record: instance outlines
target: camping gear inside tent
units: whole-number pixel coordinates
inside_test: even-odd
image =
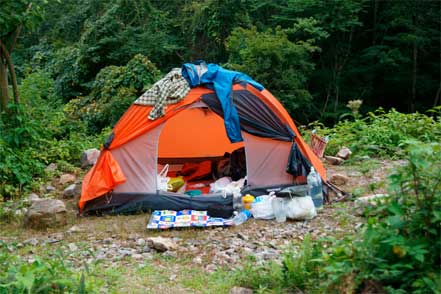
[[[150,111],[157,106],[132,104],[116,125],[104,146],[96,163],[84,178],[79,206],[80,210],[83,214],[100,213],[108,214],[137,212],[151,210],[172,210],[179,211],[187,209],[206,211],[233,207],[233,196],[230,190],[212,189],[220,179],[226,178],[233,191],[240,184],[243,195],[250,194],[257,196],[280,190],[287,187],[306,183],[306,177],[312,165],[326,184],[326,172],[322,163],[303,140],[291,118],[279,101],[267,90],[242,79],[236,80],[232,79],[233,85],[229,94],[231,104],[239,119],[241,141],[233,143],[229,139],[224,121],[224,103],[219,100],[216,90],[209,84],[193,87],[185,96],[173,104],[162,103],[163,116],[153,119],[148,118]],[[158,190],[158,174],[167,163],[170,167],[166,177],[182,177],[186,183],[175,192]]]

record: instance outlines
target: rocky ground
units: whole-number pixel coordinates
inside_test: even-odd
[[[2,224],[0,240],[7,244],[10,252],[21,256],[31,263],[38,256],[62,256],[64,260],[80,270],[88,265],[105,274],[114,269],[125,272],[125,279],[115,286],[111,281],[102,287],[103,291],[124,287],[132,292],[159,291],[166,293],[227,293],[225,289],[213,292],[206,287],[209,281],[205,279],[207,274],[241,268],[246,261],[251,260],[256,263],[280,260],[286,248],[296,248],[308,234],[314,239],[325,236],[338,237],[355,232],[363,223],[363,219],[357,215],[353,200],[326,206],[312,221],[288,221],[284,223],[251,219],[241,226],[224,228],[165,230],[167,231],[145,230],[149,215],[145,214],[126,216],[91,217],[79,218],[73,210],[76,192],[66,196],[66,188],[75,189],[76,178],[63,175],[46,185],[54,188],[49,194],[55,195],[66,203],[66,210],[61,212],[64,218],[56,228],[32,229],[25,227],[22,222],[12,222]],[[384,192],[385,177],[392,167],[403,163],[366,159],[335,165],[328,166],[329,177],[342,189],[359,196]],[[151,281],[147,283],[142,277],[147,271]]]

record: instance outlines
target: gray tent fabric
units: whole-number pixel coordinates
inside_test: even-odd
[[[289,158],[286,169],[286,172],[295,176],[306,176],[309,172],[311,164],[300,151],[296,143],[294,142],[295,134],[290,127],[282,122],[266,104],[250,92],[246,90],[235,90],[232,95],[232,99],[238,113],[240,121],[240,125],[242,130],[256,136],[289,142],[293,142]],[[202,95],[201,100],[207,104],[209,108],[217,114],[223,117],[222,109],[215,93]]]
[[[293,131],[287,125],[282,123],[278,117],[257,97],[247,90],[237,90],[233,92],[233,101],[238,113],[240,121],[241,129],[253,135],[290,142],[295,135]],[[207,104],[209,108],[222,117],[223,117],[222,109],[215,93],[202,95],[201,100]]]

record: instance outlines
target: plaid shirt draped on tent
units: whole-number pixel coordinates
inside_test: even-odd
[[[188,93],[190,91],[190,87],[186,79],[182,76],[180,68],[174,68],[166,75],[162,79],[157,82],[148,90],[133,103],[140,105],[154,105],[153,109],[150,112],[148,117],[150,120],[154,120],[165,115],[165,105],[172,104],[176,103],[183,99]]]

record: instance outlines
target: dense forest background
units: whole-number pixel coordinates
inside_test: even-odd
[[[0,0],[0,159],[0,195],[13,196],[39,185],[48,176],[44,169],[52,161],[67,170],[77,163],[82,150],[100,145],[110,133],[110,129],[133,101],[171,68],[200,59],[246,73],[262,84],[281,101],[298,124],[306,125],[318,120],[329,127],[352,114],[347,101],[363,100],[359,113],[357,104],[356,114],[362,115],[382,107],[387,111],[393,107],[400,112],[425,112],[440,104],[440,53],[441,2],[413,0],[386,1],[374,0],[204,0],[197,1],[120,0]],[[432,124],[423,123],[412,129],[412,136],[426,133]],[[404,140],[406,136],[391,135],[390,145]],[[409,125],[403,121],[398,126]]]
[[[19,81],[36,72],[54,79],[55,95],[62,98],[63,104],[77,98],[74,104],[81,108],[93,102],[117,104],[115,108],[124,107],[160,75],[156,69],[163,73],[186,62],[201,59],[245,72],[260,82],[282,101],[296,120],[303,123],[318,119],[328,124],[336,121],[346,110],[347,100],[362,99],[365,111],[381,106],[387,109],[392,107],[405,112],[424,111],[440,103],[440,1],[320,0],[222,0],[182,1],[128,0],[68,0],[40,3],[38,15],[41,19],[32,29],[24,30],[19,36],[12,56]],[[94,117],[92,125],[99,129],[115,121],[121,113],[106,109],[102,115],[113,116],[108,120]],[[126,89],[103,98],[103,87],[118,88],[122,83]],[[5,2],[22,2],[25,8],[28,1],[12,1]],[[2,30],[1,39],[9,34]]]

